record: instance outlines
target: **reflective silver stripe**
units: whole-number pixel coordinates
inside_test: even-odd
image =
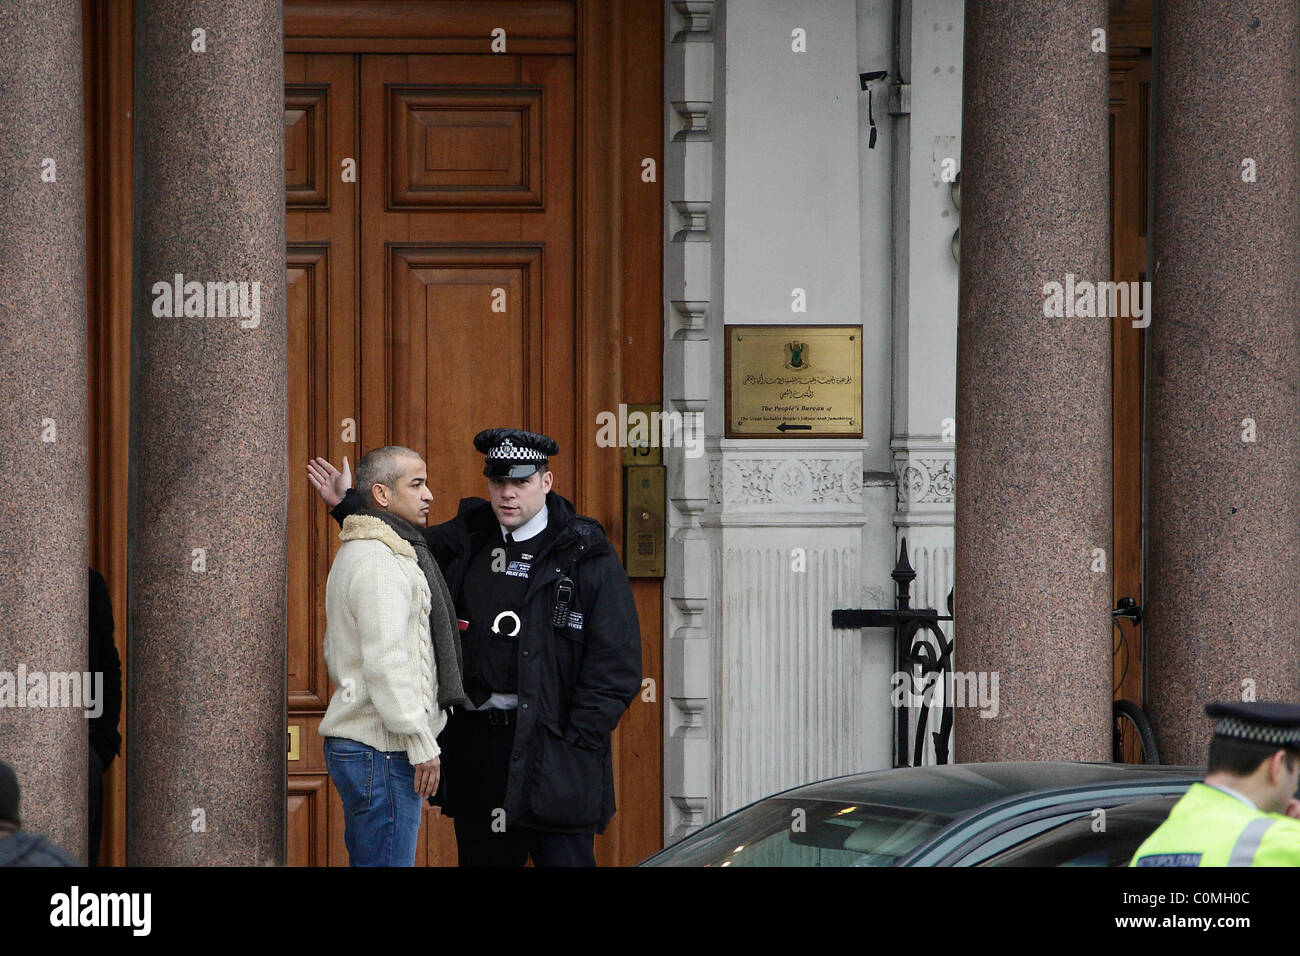
[[[1233,849],[1226,865],[1232,867],[1250,867],[1253,863],[1254,857],[1265,833],[1275,821],[1267,817],[1261,817],[1250,822],[1242,831]]]

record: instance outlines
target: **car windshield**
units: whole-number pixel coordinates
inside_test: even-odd
[[[887,806],[784,797],[763,800],[714,825],[692,835],[645,863],[649,866],[807,866],[811,867],[890,866],[951,821],[952,816]]]

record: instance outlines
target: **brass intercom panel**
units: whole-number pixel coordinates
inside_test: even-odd
[[[666,535],[666,469],[662,466],[639,465],[624,468],[624,566],[629,577],[663,577],[665,573]]]

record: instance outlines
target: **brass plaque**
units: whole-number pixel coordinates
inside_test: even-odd
[[[625,468],[625,493],[624,566],[628,577],[663,577],[665,573],[666,536],[665,511],[666,506],[665,483],[666,469],[661,466],[638,466]]]
[[[622,449],[624,466],[662,465],[661,443],[663,439],[661,419],[663,413],[660,405],[625,405],[627,425],[624,431],[627,440]]]
[[[726,352],[727,437],[825,437],[860,438],[862,434],[862,326],[810,326],[728,325]]]
[[[288,745],[287,760],[292,761],[300,761],[300,725],[292,724],[288,726]]]

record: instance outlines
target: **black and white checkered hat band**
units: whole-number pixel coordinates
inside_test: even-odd
[[[1247,722],[1235,717],[1227,717],[1219,720],[1214,729],[1214,735],[1279,746],[1300,746],[1300,727],[1274,727]]]
[[[487,456],[487,460],[545,461],[548,455],[536,449],[517,446],[509,442],[492,447]]]

